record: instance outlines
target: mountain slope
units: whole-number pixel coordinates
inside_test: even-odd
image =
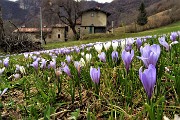
[[[27,11],[20,8],[19,9],[19,5],[18,3],[5,0],[1,0],[0,4],[2,7],[2,11],[3,19],[6,20],[12,20],[16,19],[17,21],[17,19],[22,21],[25,20],[25,16],[27,15]]]

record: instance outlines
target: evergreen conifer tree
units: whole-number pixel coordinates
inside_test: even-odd
[[[139,14],[137,20],[138,25],[144,26],[142,25],[144,25],[148,22],[147,15],[145,8],[144,2],[142,2],[138,10],[139,10]]]

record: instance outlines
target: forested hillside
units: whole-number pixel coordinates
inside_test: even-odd
[[[6,20],[11,20],[16,21],[16,23],[20,25],[25,24],[28,26],[37,26],[39,23],[39,9],[40,5],[43,9],[43,21],[44,25],[49,25],[59,23],[59,21],[58,16],[49,12],[47,12],[47,3],[52,0],[23,0],[15,2],[11,2],[6,0],[1,0],[1,4],[3,11],[3,18]],[[102,10],[105,10],[111,13],[111,16],[109,16],[108,23],[110,25],[112,20],[113,22],[114,20],[116,28],[122,24],[129,24],[135,22],[137,18],[138,13],[138,9],[141,1],[133,0],[114,0],[110,3],[103,3],[105,4],[94,2],[96,1],[89,1],[83,0],[79,3],[81,4],[80,9],[81,11],[90,8],[99,6]],[[180,4],[180,0],[144,0],[148,16],[150,16],[163,11],[167,10],[172,9],[173,12],[169,14],[169,17],[173,19],[174,20],[178,20],[180,15],[180,8],[178,7]],[[20,5],[18,4],[21,4],[21,8],[19,7]],[[25,9],[20,9],[23,8]]]

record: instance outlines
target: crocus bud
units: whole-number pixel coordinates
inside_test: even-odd
[[[91,67],[90,70],[90,76],[92,80],[95,84],[99,84],[100,80],[100,68],[98,66],[98,69],[94,68]]]
[[[89,62],[90,62],[90,61],[92,57],[92,55],[90,54],[86,54],[86,61]]]
[[[118,41],[112,41],[112,46],[114,51],[116,51],[118,46]]]
[[[110,48],[111,44],[111,42],[106,42],[108,43],[103,43],[104,47],[106,51]]]
[[[113,51],[111,55],[112,56],[112,60],[115,62],[117,62],[118,58],[118,52],[117,51]]]
[[[96,51],[100,54],[103,46],[101,45],[103,44],[99,44],[99,43],[95,45],[94,46]]]
[[[154,88],[156,81],[156,69],[154,65],[150,64],[148,67],[148,69],[145,69],[143,73],[142,68],[142,66],[139,70],[139,77],[141,81],[146,92],[149,99],[151,98],[154,90]]]
[[[102,53],[98,55],[99,59],[103,62],[106,62],[106,55],[103,51]]]
[[[56,76],[59,77],[62,73],[61,68],[57,68],[55,71]]]
[[[125,50],[123,51],[121,57],[122,55],[122,59],[126,68],[127,73],[128,73],[131,62],[134,56],[134,50],[131,50],[131,52],[126,52]]]

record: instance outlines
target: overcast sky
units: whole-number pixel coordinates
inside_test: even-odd
[[[101,3],[110,2],[113,0],[95,0],[93,1],[97,1]],[[16,0],[8,0],[11,1],[18,1]]]

